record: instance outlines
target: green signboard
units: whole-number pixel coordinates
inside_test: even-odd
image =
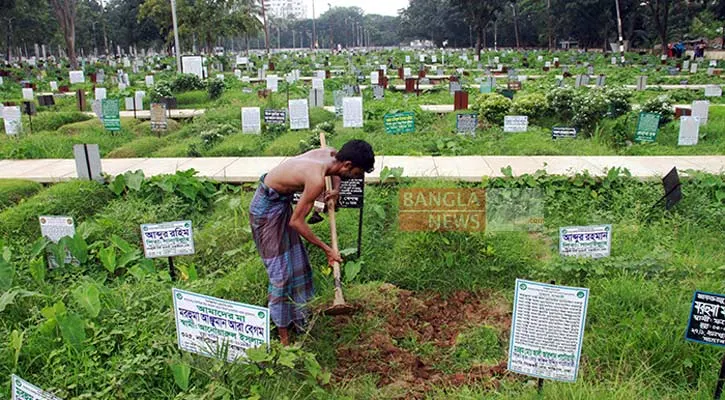
[[[639,143],[648,142],[655,142],[656,137],[659,128],[660,114],[656,113],[640,112],[635,134],[634,141]]]
[[[110,131],[118,131],[121,129],[120,118],[120,103],[118,99],[102,99],[102,118],[103,124],[106,129]]]
[[[414,114],[413,112],[400,112],[402,113],[386,114],[384,117],[384,125],[386,132],[390,134],[409,133],[415,131]]]

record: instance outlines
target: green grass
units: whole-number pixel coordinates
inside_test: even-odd
[[[0,182],[0,210],[10,207],[31,196],[38,192],[43,188],[38,182],[16,179],[2,179]]]

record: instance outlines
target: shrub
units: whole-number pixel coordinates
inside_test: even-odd
[[[35,132],[44,131],[54,131],[65,125],[78,122],[90,120],[93,117],[79,112],[61,112],[55,111],[53,112],[46,112],[40,113],[36,116],[33,117],[33,128]]]
[[[36,182],[26,180],[14,179],[4,179],[0,181],[0,210],[13,206],[25,198],[27,198],[37,193],[42,189],[42,185]]]
[[[230,124],[219,125],[210,127],[206,129],[201,132],[200,137],[202,141],[203,146],[208,149],[218,143],[226,137],[235,133],[238,133],[238,129]]]
[[[198,76],[191,74],[182,74],[177,76],[171,83],[171,87],[174,93],[182,92],[187,91],[204,89],[205,85]]]
[[[616,118],[623,115],[631,111],[631,107],[630,100],[632,95],[631,91],[622,87],[610,87],[605,90],[605,95],[609,104],[609,117]]]
[[[657,113],[660,114],[660,125],[664,124],[672,120],[673,114],[673,107],[672,103],[670,99],[667,95],[662,95],[650,99],[645,102],[642,107],[642,111],[645,112]]]
[[[152,102],[159,102],[162,98],[167,97],[172,97],[173,95],[172,85],[167,81],[159,81],[151,88],[150,93],[150,97]]]
[[[209,99],[214,100],[218,99],[223,94],[225,87],[224,81],[217,79],[213,79],[208,82],[207,92],[208,90],[208,95]]]
[[[603,91],[596,89],[578,92],[574,100],[573,114],[572,122],[576,127],[587,130],[591,130],[609,110],[609,105]]]
[[[107,204],[112,197],[111,191],[104,185],[94,181],[87,181],[76,180],[68,182],[57,184],[14,207],[7,209],[0,213],[0,237],[7,237],[14,236],[18,240],[33,241],[40,236],[38,216],[43,215],[55,215],[70,216],[74,218],[77,225],[80,221],[94,214],[94,212]]]
[[[499,94],[484,94],[477,97],[473,106],[479,111],[480,116],[491,124],[499,126],[503,124],[504,118],[510,111],[512,102],[511,100]]]
[[[106,155],[107,158],[125,158],[148,157],[155,151],[158,150],[167,144],[167,139],[150,136],[145,137],[141,137],[113,150]]]
[[[557,87],[548,92],[546,96],[551,110],[564,121],[568,121],[573,118],[574,110],[574,101],[577,93],[575,89],[571,87],[566,86],[564,87]]]
[[[533,93],[516,98],[511,108],[511,113],[514,115],[523,115],[527,116],[531,119],[541,118],[549,113],[549,105],[546,96],[542,93]]]

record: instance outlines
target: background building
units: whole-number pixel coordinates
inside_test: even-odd
[[[293,17],[297,19],[303,19],[307,18],[306,8],[304,0],[266,0],[265,2],[269,15],[278,18],[288,18]]]

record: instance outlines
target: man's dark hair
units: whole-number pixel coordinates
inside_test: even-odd
[[[362,140],[350,140],[344,144],[340,150],[336,154],[335,158],[340,162],[349,161],[352,163],[353,167],[358,167],[369,173],[373,171],[375,161],[373,149],[370,144]]]

